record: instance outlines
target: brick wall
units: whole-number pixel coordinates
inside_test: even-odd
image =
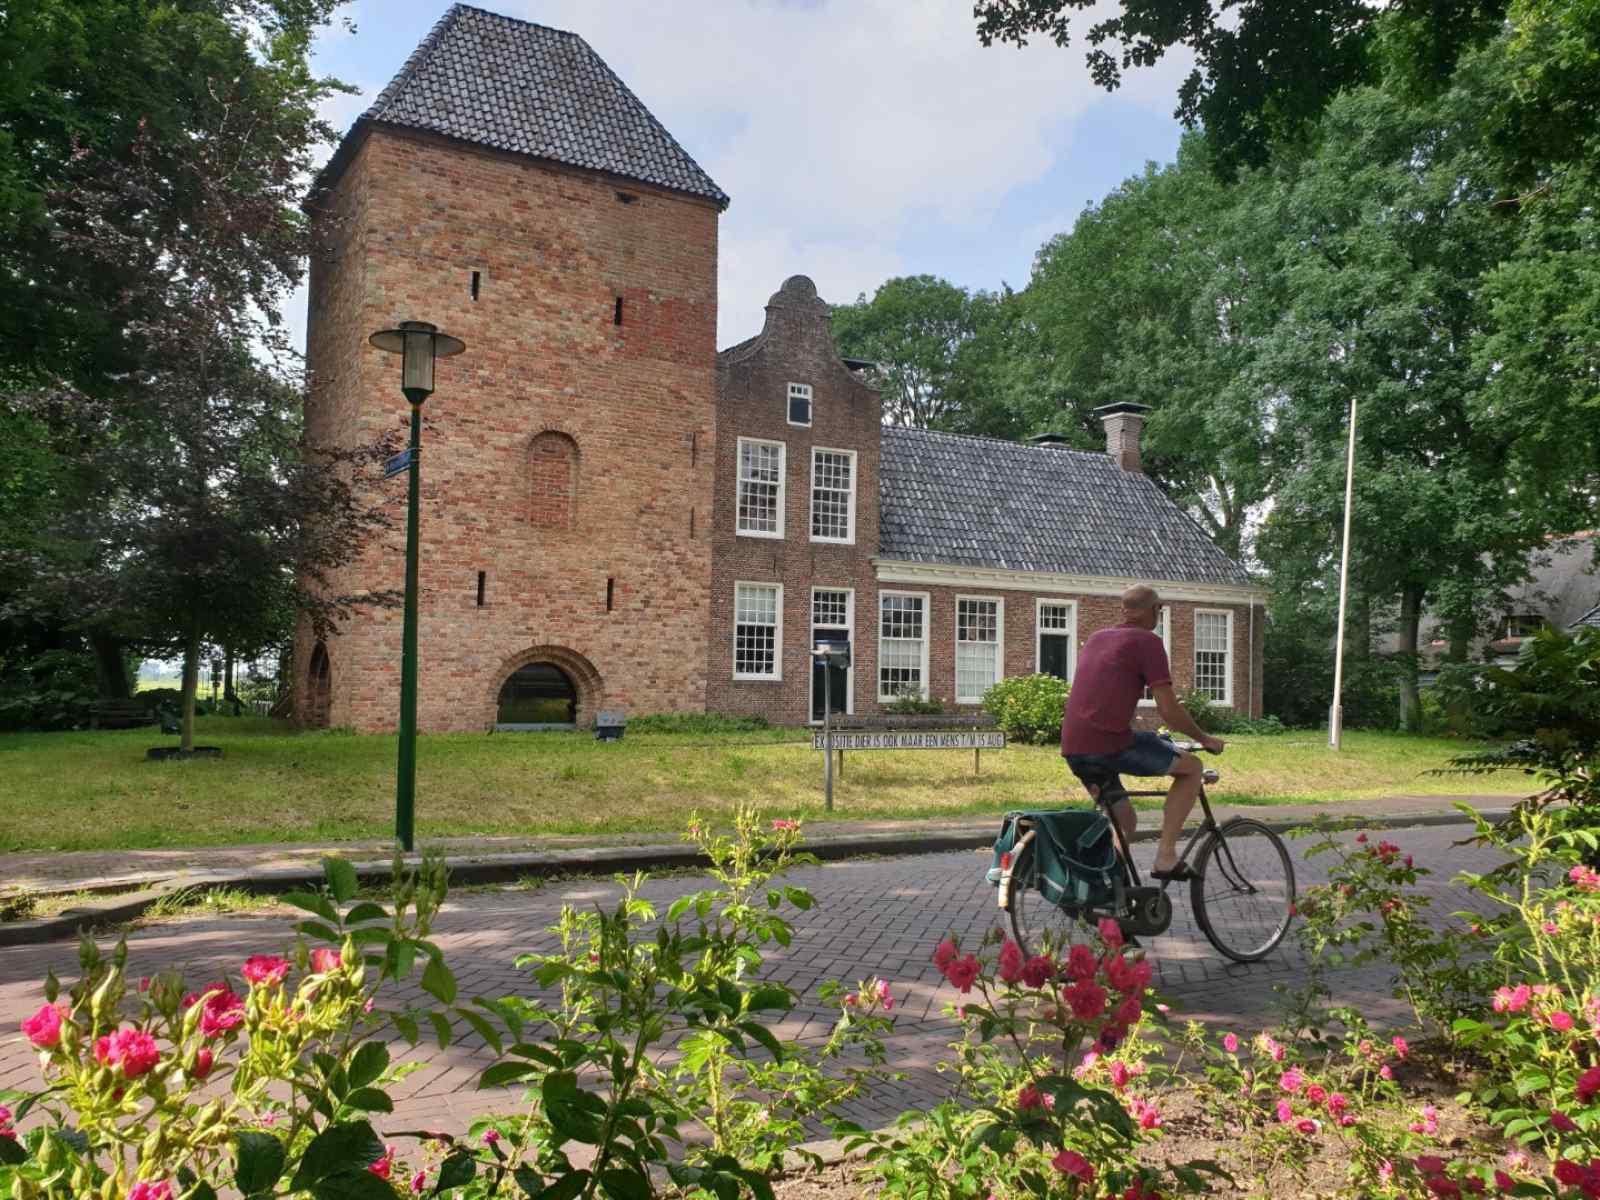
[[[711,202],[420,135],[377,128],[365,139],[327,203],[339,220],[327,260],[312,264],[308,356],[317,380],[307,422],[312,432],[350,445],[406,423],[408,408],[398,389],[398,359],[367,346],[367,334],[406,319],[429,320],[468,343],[466,354],[438,363],[436,394],[426,404],[422,460],[419,725],[429,731],[484,729],[493,723],[499,687],[516,665],[537,660],[561,665],[578,688],[580,723],[602,706],[638,712],[701,709],[706,695],[706,614],[710,602],[717,242],[717,207]],[[329,722],[365,731],[397,725],[401,612],[366,609],[326,644],[332,675]],[[340,592],[402,587],[406,477],[382,485],[398,527],[331,583]],[[296,657],[298,699],[306,699],[313,639],[302,630]],[[485,573],[484,605],[477,605],[478,572]]]
[[[853,590],[855,623],[853,677],[854,711],[875,711],[872,688],[877,668],[875,556],[879,539],[879,454],[881,410],[880,396],[840,361],[829,327],[827,309],[809,278],[791,277],[769,301],[763,332],[755,342],[726,351],[719,361],[713,555],[706,703],[709,710],[793,724],[809,720],[811,688],[811,600],[813,587]],[[740,581],[783,585],[782,679],[776,682],[733,679],[735,587]],[[737,534],[738,438],[783,442],[785,448],[784,535],[780,540]],[[855,528],[851,546],[811,540],[812,449],[854,450]],[[788,384],[808,384],[812,389],[812,423],[808,428],[788,422]]]

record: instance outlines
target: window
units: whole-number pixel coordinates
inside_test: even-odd
[[[956,703],[980,703],[985,692],[1003,675],[1001,653],[1001,626],[1002,602],[996,599],[958,598],[956,630]]]
[[[1217,703],[1226,705],[1231,703],[1231,657],[1232,611],[1195,610],[1195,689]]]
[[[782,588],[780,584],[736,583],[735,591],[734,679],[781,680],[781,628]]]
[[[817,448],[813,450],[812,479],[811,540],[851,544],[854,539],[854,478],[855,452]]]
[[[812,422],[812,389],[810,385],[790,382],[788,386],[788,423],[797,426],[810,426]]]
[[[926,636],[927,594],[880,593],[879,700],[890,701],[904,695],[926,696],[928,646]]]
[[[1512,614],[1507,617],[1505,630],[1502,636],[1508,639],[1519,639],[1533,636],[1546,625],[1544,617],[1534,614]]]
[[[1065,681],[1071,681],[1075,664],[1076,603],[1039,600],[1037,604],[1037,669],[1040,673],[1052,675]]]
[[[1171,649],[1170,626],[1170,608],[1162,606],[1158,613],[1157,623],[1153,632],[1162,639],[1168,658],[1170,668]],[[1140,703],[1146,705],[1150,705],[1154,703],[1153,691],[1148,687],[1143,690]]]
[[[781,538],[783,534],[785,448],[783,443],[740,438],[738,442],[738,462],[737,531],[740,535]]]

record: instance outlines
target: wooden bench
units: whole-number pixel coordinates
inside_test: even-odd
[[[157,723],[156,714],[144,703],[136,699],[98,701],[91,705],[89,710],[91,730],[133,728]]]

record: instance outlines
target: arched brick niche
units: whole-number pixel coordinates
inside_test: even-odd
[[[567,648],[553,645],[541,645],[526,649],[503,660],[494,674],[486,700],[489,727],[493,728],[497,721],[501,692],[512,675],[524,666],[543,663],[553,665],[569,680],[576,694],[574,721],[580,727],[591,726],[605,696],[601,675],[587,658]]]
[[[580,458],[578,445],[572,436],[560,430],[545,429],[531,440],[528,447],[529,521],[534,528],[555,531],[565,531],[574,528]]]
[[[306,695],[307,701],[303,724],[310,728],[325,728],[329,726],[332,697],[332,681],[331,664],[326,644],[320,641],[315,645],[309,660]]]

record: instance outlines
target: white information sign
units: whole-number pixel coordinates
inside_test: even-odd
[[[832,748],[838,750],[888,749],[892,750],[925,749],[932,750],[1005,749],[1005,734],[1000,731],[968,730],[956,732],[920,731],[835,731],[831,734]],[[813,750],[824,750],[824,733],[813,731]]]

